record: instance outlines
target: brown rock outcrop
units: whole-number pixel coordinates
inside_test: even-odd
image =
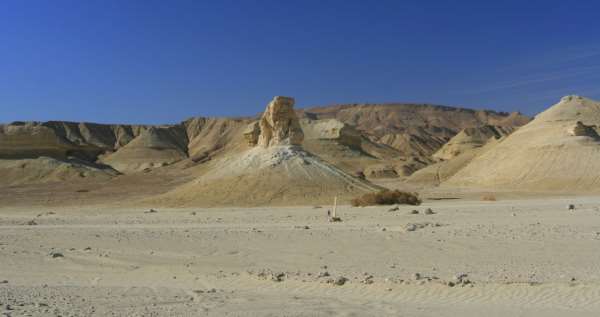
[[[295,102],[293,98],[288,97],[276,96],[268,105],[259,122],[260,130],[260,134],[258,140],[258,145],[265,147],[280,145],[301,145],[304,139],[304,135],[293,107]]]
[[[257,121],[250,123],[246,128],[243,133],[246,141],[249,146],[255,146],[257,145],[260,133],[260,128],[259,123],[260,122]]]
[[[584,125],[581,121],[577,121],[575,125],[571,130],[570,133],[575,136],[585,136],[590,137],[595,139],[599,139],[600,137],[594,128],[594,126]]]

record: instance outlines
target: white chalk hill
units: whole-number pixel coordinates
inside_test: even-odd
[[[576,192],[600,190],[600,141],[596,130],[600,123],[600,102],[577,96],[565,96],[561,101],[539,115],[531,122],[517,130],[497,145],[474,159],[464,168],[459,171],[444,184],[454,186],[494,188],[511,190]]]

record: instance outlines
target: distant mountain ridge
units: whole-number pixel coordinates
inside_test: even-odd
[[[301,123],[310,136],[306,142],[306,148],[348,172],[359,172],[372,165],[384,163],[396,169],[399,175],[409,175],[414,171],[434,162],[432,155],[463,129],[492,125],[513,129],[528,122],[529,118],[518,113],[510,113],[424,104],[344,104],[322,107],[311,107],[297,110]],[[166,166],[185,161],[196,165],[224,153],[240,151],[247,147],[243,133],[246,128],[257,117],[216,118],[194,117],[175,124],[155,125],[101,124],[82,122],[55,121],[41,122],[16,122],[0,125],[0,159],[32,159],[47,157],[63,160],[74,158],[96,164],[108,165],[123,173],[131,173]]]

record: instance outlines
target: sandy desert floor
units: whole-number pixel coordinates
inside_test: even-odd
[[[327,207],[175,209],[116,209],[107,207],[63,208],[0,207],[0,313],[9,316],[486,316],[600,316],[600,197],[558,198],[487,201],[449,200],[427,201],[419,207],[401,206],[394,212],[388,207],[353,208],[344,205],[338,210],[343,222],[330,223],[325,220]],[[576,205],[575,211],[566,210],[567,203]],[[430,207],[436,214],[424,214]]]

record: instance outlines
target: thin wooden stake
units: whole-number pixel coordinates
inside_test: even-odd
[[[337,196],[334,196],[334,202],[332,216],[334,218],[336,218],[336,214],[337,202]]]

